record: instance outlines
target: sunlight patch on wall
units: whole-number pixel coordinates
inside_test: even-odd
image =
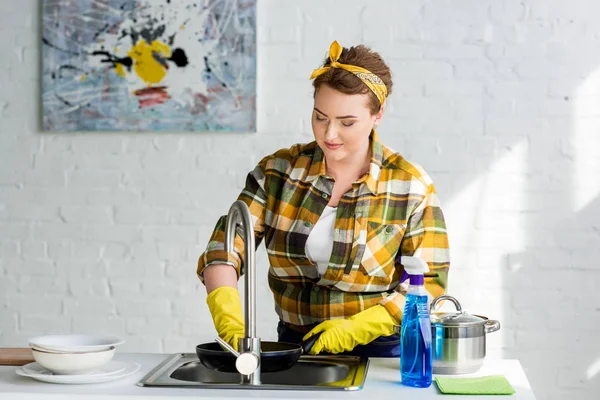
[[[528,174],[527,173],[528,143],[524,140],[509,147],[485,170],[462,190],[456,190],[457,194],[443,206],[447,217],[451,252],[451,273],[448,293],[458,298],[468,312],[486,315],[490,318],[503,320],[504,306],[507,301],[504,294],[508,291],[503,282],[505,276],[527,266],[520,261],[526,245],[527,239],[525,212],[528,208],[527,195]],[[502,348],[512,345],[510,334],[489,335],[488,349],[495,355],[502,356]]]
[[[597,178],[600,169],[600,68],[598,68],[576,89],[574,100],[574,133],[568,145],[567,153],[571,153],[574,157],[574,178],[573,203],[575,212],[579,212],[583,209],[600,194],[600,179]]]
[[[590,380],[597,376],[600,372],[600,358],[598,358],[589,366],[586,372],[587,379]]]

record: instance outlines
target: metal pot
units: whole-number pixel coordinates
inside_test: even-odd
[[[430,314],[432,330],[432,365],[433,373],[440,374],[463,374],[475,372],[482,366],[486,355],[486,334],[500,330],[500,323],[495,320],[490,320],[484,316],[474,315],[463,312],[460,303],[453,296],[443,295],[433,299],[430,308]],[[436,306],[442,300],[448,300],[455,304],[456,312],[436,312]]]

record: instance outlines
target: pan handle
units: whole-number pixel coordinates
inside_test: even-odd
[[[304,354],[308,354],[312,348],[323,332],[320,332],[303,341],[300,344],[302,348],[302,353]]]

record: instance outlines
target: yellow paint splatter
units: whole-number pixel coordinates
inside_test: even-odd
[[[126,74],[125,69],[123,65],[123,64],[118,63],[115,68],[115,72],[121,77],[125,78]]]
[[[81,81],[83,82],[86,78],[86,74],[82,74],[80,78],[80,82]]]
[[[171,51],[168,45],[156,40],[149,45],[143,38],[128,52],[129,57],[131,57],[133,61],[133,68],[136,73],[144,82],[150,86],[153,84],[159,83],[165,76],[167,71],[165,67],[155,59],[154,54],[156,54],[162,58],[166,59],[171,57]]]

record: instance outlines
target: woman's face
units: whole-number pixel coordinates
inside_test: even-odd
[[[321,85],[317,91],[314,101],[314,108],[312,118],[313,133],[317,143],[323,151],[328,161],[344,162],[362,158],[368,153],[370,132],[374,126],[379,123],[383,110],[372,116],[368,105],[368,94],[347,95],[335,90],[326,85]]]

